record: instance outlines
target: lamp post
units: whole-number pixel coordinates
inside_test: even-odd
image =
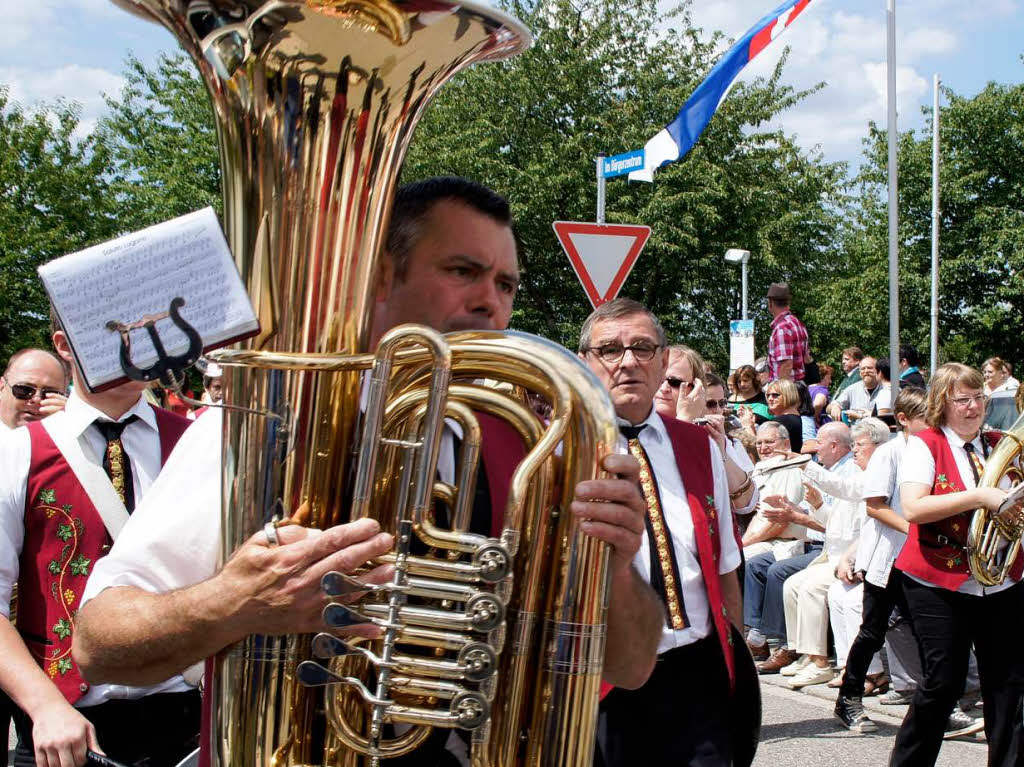
[[[748,316],[747,303],[748,286],[747,277],[747,266],[749,259],[751,253],[747,250],[733,248],[726,251],[725,256],[725,260],[730,263],[741,263],[742,295],[742,314],[741,319],[746,320]]]

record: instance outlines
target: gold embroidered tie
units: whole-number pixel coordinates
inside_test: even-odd
[[[965,441],[964,448],[967,453],[975,483],[975,487],[979,484],[981,475],[984,471],[984,467],[972,443]]]
[[[129,514],[134,510],[134,497],[133,476],[130,461],[124,450],[121,438],[124,429],[131,423],[139,419],[135,414],[121,422],[97,420],[93,423],[107,442],[102,464],[104,469],[111,481],[112,485],[125,506]]]
[[[663,514],[655,478],[644,449],[637,436],[644,427],[619,427],[627,438],[630,452],[640,464],[640,482],[647,508],[646,526],[650,543],[651,555],[652,586],[667,606],[671,628],[676,630],[685,629],[688,625],[671,535]],[[655,558],[658,566],[656,570]]]

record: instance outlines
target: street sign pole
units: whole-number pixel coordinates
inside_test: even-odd
[[[597,200],[596,221],[599,225],[605,223],[606,178],[603,169],[603,162],[606,155],[602,152],[597,155],[596,162],[597,192]]]
[[[896,0],[887,0],[887,78],[888,100],[887,130],[888,146],[888,172],[889,192],[888,196],[889,250],[889,300],[890,320],[889,327],[890,365],[898,370],[899,362],[899,280],[898,258],[899,254],[898,231],[898,170],[897,147],[898,136],[896,98],[896,21],[895,16]],[[899,375],[891,378],[891,395],[894,402],[899,390]]]

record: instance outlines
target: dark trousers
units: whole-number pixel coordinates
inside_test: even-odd
[[[862,697],[867,670],[874,655],[883,647],[893,609],[898,607],[903,616],[910,616],[902,586],[903,575],[893,567],[885,587],[880,587],[867,581],[863,582],[863,608],[861,628],[848,653],[843,683],[839,693],[845,697]]]
[[[730,702],[728,676],[718,638],[714,634],[690,645],[668,651],[660,655],[651,677],[637,690],[613,689],[601,703],[598,729],[596,764],[606,767],[725,767],[733,761]]]
[[[939,752],[946,722],[964,688],[970,647],[974,644],[982,690],[989,767],[1017,767],[1024,764],[1024,725],[1022,707],[1024,692],[1024,665],[1019,647],[1024,625],[1024,582],[996,594],[982,597],[926,586],[904,577],[903,587],[922,652],[924,676],[897,736],[890,762],[891,767],[914,767],[934,764]]]
[[[112,700],[96,706],[78,708],[79,712],[95,726],[100,747],[111,759],[133,767],[173,767],[198,746],[201,709],[201,698],[198,690],[189,692],[157,694],[131,700]],[[36,767],[31,721],[19,711],[15,716],[19,739],[14,758],[14,767]]]
[[[783,584],[788,577],[804,569],[821,554],[822,543],[815,541],[805,543],[805,553],[785,560],[777,561],[770,551],[747,560],[744,581],[744,622],[746,626],[758,629],[768,637],[780,638],[784,641],[786,637],[785,612],[783,594]]]

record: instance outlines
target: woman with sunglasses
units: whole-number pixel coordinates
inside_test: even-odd
[[[800,397],[799,391],[795,383],[788,379],[776,379],[768,384],[765,390],[765,395],[771,417],[786,428],[790,438],[790,451],[797,453],[802,452],[803,442],[803,422],[799,411]]]
[[[1021,716],[1021,702],[1024,697],[1024,659],[1019,650],[1020,637],[1024,634],[1024,587],[1019,583],[1024,560],[1019,557],[1006,580],[1000,586],[984,587],[970,573],[966,548],[968,528],[974,511],[982,506],[995,513],[1009,494],[1006,489],[977,486],[993,444],[981,431],[985,410],[984,379],[977,369],[951,362],[936,370],[929,393],[926,417],[929,427],[908,440],[900,469],[900,499],[909,526],[908,537],[896,561],[896,568],[904,573],[903,588],[921,650],[925,673],[894,744],[891,766],[934,764],[941,746],[946,722],[963,690],[971,645],[975,648],[981,684],[990,767],[1024,764],[1024,723]],[[1003,513],[1014,517],[1022,511],[1019,502]]]

